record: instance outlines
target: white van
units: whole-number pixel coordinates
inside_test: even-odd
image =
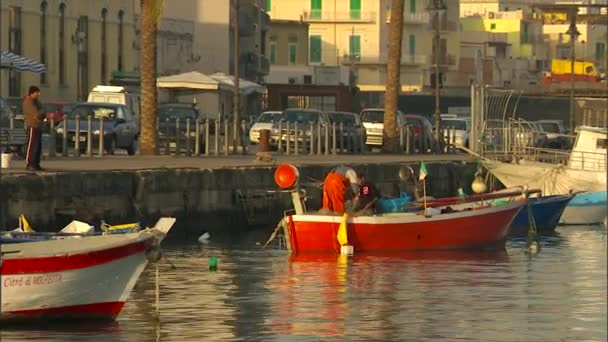
[[[88,95],[87,102],[110,103],[122,104],[128,107],[134,115],[138,118],[140,117],[140,98],[139,94],[129,93],[125,87],[121,86],[96,85]]]

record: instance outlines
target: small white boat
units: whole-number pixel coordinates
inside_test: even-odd
[[[572,199],[562,215],[560,219],[560,224],[567,225],[595,225],[604,223],[606,221],[608,208],[608,191],[600,191],[597,192],[578,194]]]
[[[2,245],[0,263],[2,264],[0,276],[1,293],[0,298],[0,322],[77,319],[113,320],[120,312],[128,296],[148,262],[157,260],[160,255],[158,248],[161,241],[173,226],[175,222],[174,218],[163,217],[152,227],[133,233],[86,236],[74,236],[33,242],[7,243]]]

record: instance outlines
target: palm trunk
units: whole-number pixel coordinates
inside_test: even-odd
[[[397,122],[398,100],[400,89],[400,71],[401,49],[403,30],[403,22],[404,0],[392,0],[391,5],[390,31],[389,34],[389,46],[387,66],[387,80],[385,96],[385,107],[383,141],[383,145],[382,149],[384,152],[395,153],[400,151],[399,140],[399,132]]]
[[[158,154],[157,141],[157,131],[156,127],[157,117],[157,99],[156,76],[156,53],[157,15],[156,0],[140,0],[141,10],[141,19],[140,23],[141,31],[141,55],[140,66],[141,88],[141,99],[140,122],[141,126],[140,149],[142,155],[154,155]]]

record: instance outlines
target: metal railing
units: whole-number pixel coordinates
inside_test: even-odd
[[[159,154],[163,155],[196,157],[203,156],[225,156],[237,154],[248,154],[252,147],[249,142],[249,124],[243,120],[239,127],[238,147],[234,148],[233,122],[229,120],[213,119],[189,119],[172,118],[157,121],[158,143]],[[361,126],[346,125],[342,123],[318,124],[278,122],[270,133],[270,144],[279,154],[290,155],[316,155],[367,154],[370,146],[382,147],[382,135],[371,137],[380,140],[369,146],[370,140],[365,128]],[[56,125],[52,119],[49,123],[49,132],[45,148],[47,158],[53,158],[59,156],[66,158],[86,157],[102,157],[126,146],[116,144],[116,131],[109,131],[108,119],[89,116],[83,118],[77,116],[71,121],[65,120]],[[409,126],[403,126],[398,130],[400,150],[406,154],[421,154],[436,151],[437,144],[431,135]],[[445,144],[441,144],[443,153],[455,153],[458,148],[455,131],[452,127],[442,131]],[[135,154],[137,145],[133,144],[133,150],[128,154]]]

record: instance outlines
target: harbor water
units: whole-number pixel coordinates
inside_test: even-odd
[[[267,234],[249,234],[238,240],[211,233],[210,244],[200,244],[196,240],[168,239],[164,249],[164,260],[158,267],[160,278],[160,310],[155,309],[155,265],[150,265],[141,277],[116,322],[100,325],[86,325],[0,327],[0,341],[347,341],[607,341],[607,247],[605,227],[559,227],[553,235],[542,238],[540,252],[533,256],[526,253],[525,238],[508,240],[505,252],[420,252],[385,254],[357,254],[347,257],[315,255],[293,257],[276,246],[262,251],[260,244],[266,241]],[[217,261],[217,270],[209,271],[209,261],[214,256]]]

